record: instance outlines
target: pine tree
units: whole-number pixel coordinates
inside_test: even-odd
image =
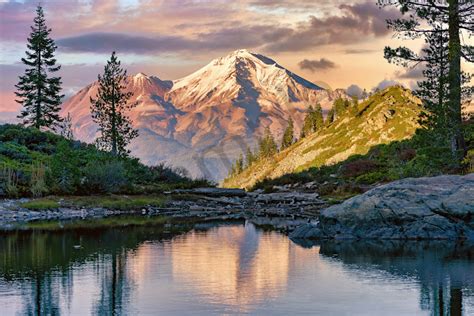
[[[324,121],[322,108],[320,104],[317,104],[314,112],[312,121],[313,123],[313,133],[321,129],[322,129],[323,125],[324,125]]]
[[[334,113],[334,119],[335,119],[341,116],[347,109],[350,105],[350,102],[347,100],[340,97],[335,100],[333,105]]]
[[[288,121],[288,125],[284,132],[282,139],[281,146],[281,150],[283,150],[291,146],[294,142],[294,127],[293,120],[290,118]]]
[[[244,161],[242,153],[241,153],[239,157],[236,161],[236,170],[237,174],[243,173],[242,172],[244,169]]]
[[[353,96],[352,99],[351,109],[351,113],[354,115],[356,115],[358,114],[359,98],[357,96]]]
[[[110,151],[115,155],[127,155],[129,152],[126,147],[132,139],[138,136],[138,130],[132,128],[132,122],[125,113],[137,105],[134,103],[128,103],[128,100],[133,96],[133,92],[125,92],[126,87],[127,71],[121,68],[121,64],[114,51],[111,57],[104,69],[104,75],[98,75],[99,88],[95,99],[90,98],[91,106],[91,112],[94,122],[98,124],[101,136],[96,140],[99,148]]]
[[[403,14],[409,13],[408,18],[402,19],[388,20],[388,26],[401,36],[412,39],[424,37],[426,42],[437,41],[445,37],[446,44],[442,49],[447,56],[447,83],[448,89],[447,108],[447,122],[449,138],[453,155],[457,155],[457,150],[462,150],[464,155],[466,150],[462,128],[462,92],[463,75],[461,69],[461,58],[469,62],[474,62],[474,46],[462,44],[460,36],[462,30],[466,31],[468,37],[474,35],[474,6],[471,0],[450,0],[446,1],[428,0],[421,2],[417,1],[399,0],[388,2],[379,0],[380,5],[396,5]],[[385,56],[388,60],[397,62],[405,67],[412,63],[431,63],[437,56],[420,56],[408,48],[404,47],[393,48],[385,47]]]
[[[247,146],[246,150],[245,163],[245,167],[247,168],[249,167],[257,160],[256,157],[249,146]]]
[[[72,127],[72,118],[69,112],[68,112],[67,116],[64,118],[60,125],[60,135],[69,140],[73,140],[74,138]]]
[[[327,125],[329,125],[333,123],[335,119],[335,111],[333,106],[328,112],[325,123]]]
[[[270,130],[268,126],[265,130],[263,138],[259,138],[259,158],[266,158],[271,156],[277,153],[278,152],[278,148],[276,143]]]
[[[310,106],[304,120],[303,126],[301,131],[300,138],[303,138],[315,132],[323,127],[323,120],[324,122],[323,116],[322,109],[320,105],[318,103],[314,109],[310,104]]]
[[[37,15],[34,20],[27,46],[26,57],[21,59],[22,63],[27,66],[25,74],[19,77],[19,82],[15,87],[19,90],[15,93],[18,98],[16,102],[22,104],[23,108],[18,118],[22,120],[24,125],[33,126],[39,129],[46,127],[53,129],[57,127],[62,120],[58,113],[60,109],[61,99],[65,96],[61,94],[61,78],[52,76],[52,74],[60,70],[60,65],[56,65],[56,60],[54,57],[54,53],[57,47],[52,39],[49,37],[51,29],[47,27],[42,7],[38,6],[36,10]]]

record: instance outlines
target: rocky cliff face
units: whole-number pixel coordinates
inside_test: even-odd
[[[135,92],[130,102],[138,102],[138,106],[130,113],[134,126],[140,130],[140,135],[130,147],[132,154],[138,157],[147,164],[165,163],[187,168],[193,176],[220,180],[227,174],[230,163],[242,153],[247,145],[253,146],[257,138],[263,134],[264,129],[268,126],[276,138],[280,138],[289,118],[293,118],[297,131],[299,131],[307,108],[318,103],[327,111],[337,97],[347,97],[343,90],[329,91],[314,84],[285,69],[270,58],[244,50],[238,50],[227,56],[213,60],[203,68],[184,78],[173,81],[163,81],[158,78],[140,73],[129,77],[127,90]],[[97,83],[92,83],[65,102],[62,109],[63,114],[70,112],[73,119],[73,130],[76,138],[91,143],[96,137],[96,127],[90,116],[90,96],[94,97],[97,91]]]
[[[410,91],[400,87],[391,87],[375,94],[359,104],[356,111],[349,109],[338,118],[330,125],[315,133],[301,140],[292,146],[269,159],[265,159],[255,163],[241,174],[224,180],[224,186],[233,187],[250,188],[258,181],[267,178],[276,178],[285,174],[299,171],[314,167],[333,164],[342,161],[355,154],[366,154],[372,146],[408,138],[412,136],[418,127],[418,120],[420,112],[420,101],[412,95]]]

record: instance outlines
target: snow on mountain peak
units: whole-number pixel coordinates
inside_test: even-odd
[[[298,76],[267,57],[241,48],[221,58],[215,59],[205,66],[184,78],[172,81],[163,81],[157,77],[139,73],[127,76],[127,90],[134,93],[129,102],[138,102],[136,107],[129,113],[135,128],[140,128],[140,135],[130,147],[133,154],[150,164],[166,161],[176,166],[186,166],[194,176],[206,176],[220,181],[227,172],[227,164],[219,160],[221,150],[232,160],[239,156],[242,150],[234,140],[253,146],[256,139],[262,135],[267,126],[276,138],[280,138],[289,117],[293,119],[297,133],[301,126],[308,106],[320,103],[326,111],[332,104],[334,99],[340,96],[345,97],[344,91],[328,91]],[[82,140],[93,141],[97,133],[97,127],[90,118],[90,97],[95,97],[98,86],[97,81],[64,102],[62,113],[71,112],[75,136]],[[201,157],[206,170],[196,157]]]
[[[137,73],[135,76],[134,74],[134,78],[139,79],[144,78],[148,78],[148,76],[142,72]]]

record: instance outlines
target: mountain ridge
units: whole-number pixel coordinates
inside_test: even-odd
[[[262,136],[265,128],[269,127],[276,138],[280,138],[290,116],[295,123],[296,130],[299,130],[308,107],[320,103],[325,110],[329,109],[335,99],[339,97],[348,98],[344,90],[328,91],[293,73],[270,58],[244,50],[237,50],[226,56],[215,59],[194,73],[177,80],[163,80],[155,76],[150,76],[140,73],[128,77],[127,90],[135,93],[129,102],[137,102],[137,106],[129,113],[134,127],[139,129],[141,136],[130,144],[131,153],[150,165],[166,162],[173,166],[187,168],[194,177],[207,177],[217,181],[224,178],[232,161],[248,146],[254,146],[258,137]],[[97,136],[97,127],[91,120],[89,98],[94,97],[97,90],[97,82],[93,82],[63,103],[61,114],[71,113],[74,136],[83,141],[92,142]]]
[[[319,167],[323,165],[331,165],[342,161],[355,154],[366,154],[372,146],[403,140],[412,137],[419,126],[418,121],[421,110],[421,101],[412,95],[411,91],[400,86],[393,86],[380,91],[358,104],[357,111],[352,112],[348,109],[332,123],[320,130],[300,140],[287,149],[267,159],[261,159],[239,174],[228,177],[223,182],[224,187],[252,188],[257,182],[267,179],[274,179],[286,174],[298,172],[314,167]]]

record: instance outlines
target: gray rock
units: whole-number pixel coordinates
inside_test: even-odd
[[[356,239],[474,239],[474,173],[464,176],[442,176],[426,178],[413,178],[405,179],[375,188],[361,195],[352,198],[341,204],[332,206],[322,211],[320,215],[319,236],[314,234],[313,238]],[[299,234],[306,233],[302,230]]]
[[[203,195],[213,197],[223,197],[227,196],[228,197],[233,196],[242,197],[246,196],[246,194],[245,190],[240,189],[222,188],[194,188],[196,189],[180,190],[176,190],[172,191],[172,193],[179,194],[190,194]]]
[[[324,237],[320,229],[318,224],[308,223],[306,223],[295,228],[288,236],[292,239],[319,239]]]

